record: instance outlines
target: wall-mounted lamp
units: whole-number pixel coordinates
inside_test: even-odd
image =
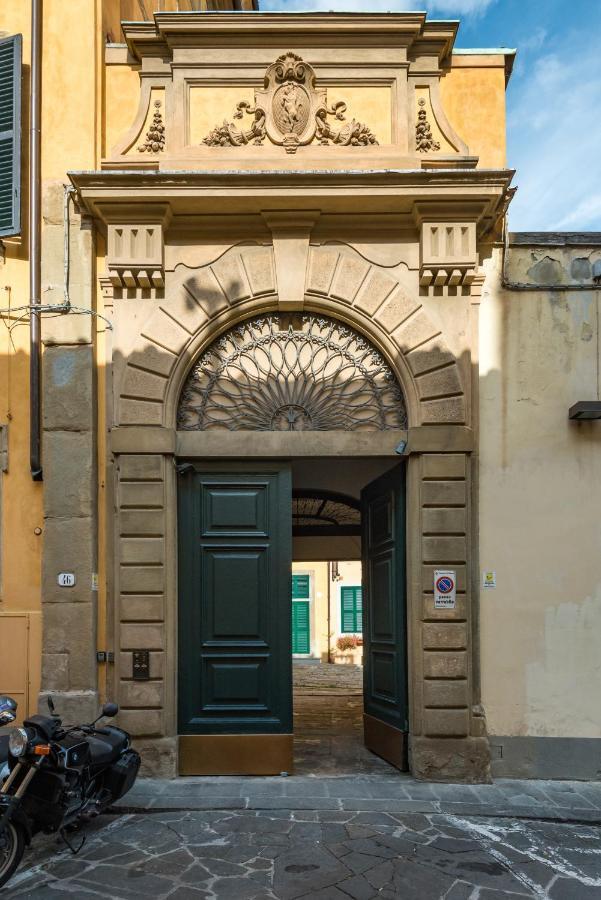
[[[569,418],[572,420],[597,420],[601,419],[601,400],[594,400],[592,401],[580,401],[573,405],[569,410]]]

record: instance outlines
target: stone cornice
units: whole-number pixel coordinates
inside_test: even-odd
[[[232,46],[246,46],[251,39],[256,44],[280,46],[292,42],[298,47],[336,43],[340,46],[395,46],[410,49],[413,56],[425,52],[437,57],[440,63],[449,57],[452,50],[459,23],[455,21],[426,21],[426,14],[422,12],[390,13],[375,14],[367,13],[232,13],[207,12],[202,15],[164,12],[154,14],[154,22],[123,22],[123,29],[130,53],[138,59],[145,55],[157,55],[171,51],[176,47],[213,45],[216,40]]]
[[[150,204],[165,203],[173,215],[200,215],[218,211],[223,214],[258,214],[270,209],[318,210],[322,213],[373,214],[386,213],[414,215],[415,203],[446,203],[456,210],[455,218],[460,218],[463,208],[468,218],[474,220],[473,209],[477,209],[479,229],[484,229],[496,219],[513,176],[513,170],[390,170],[332,171],[325,170],[204,172],[123,170],[75,172],[68,173],[84,209],[102,221],[112,221],[118,206],[126,207],[134,219]]]

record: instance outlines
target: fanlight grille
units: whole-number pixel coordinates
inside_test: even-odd
[[[322,316],[273,314],[249,320],[233,328],[212,344],[191,370],[181,394],[178,412],[178,427],[183,430],[309,431],[344,430],[374,431],[407,428],[407,416],[403,395],[394,374],[379,352],[361,336],[345,325]]]
[[[359,535],[361,530],[361,515],[358,501],[345,495],[322,491],[306,491],[298,490],[293,493],[292,510],[293,534],[298,535],[322,535],[326,534],[351,535]]]

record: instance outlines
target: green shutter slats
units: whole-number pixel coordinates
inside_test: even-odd
[[[21,137],[21,75],[22,41],[21,35],[17,35],[0,40],[0,237],[19,234],[21,225],[20,218],[21,194],[20,185]]]
[[[298,654],[306,654],[310,653],[310,604],[308,600],[295,600],[292,604],[292,652]]]
[[[362,633],[362,586],[346,586],[341,588],[341,633]]]

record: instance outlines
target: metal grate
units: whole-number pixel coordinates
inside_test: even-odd
[[[229,330],[209,348],[191,370],[181,394],[178,412],[178,427],[183,430],[310,431],[345,430],[375,431],[407,428],[407,415],[403,394],[394,374],[379,352],[361,336],[345,325],[323,316],[274,314],[252,319]]]

